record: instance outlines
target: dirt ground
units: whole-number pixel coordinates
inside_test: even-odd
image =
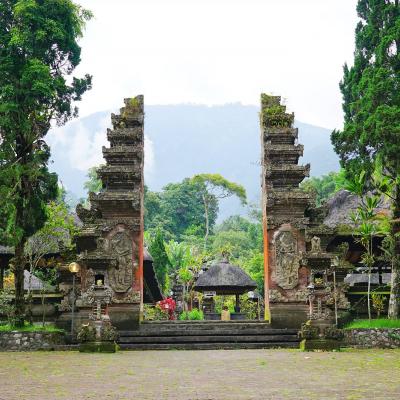
[[[351,350],[329,353],[304,353],[297,350],[216,350],[212,351],[148,351],[120,352],[116,354],[83,354],[69,352],[0,353],[0,400],[50,399],[87,400],[158,399],[184,400],[287,399],[400,399],[400,350]]]

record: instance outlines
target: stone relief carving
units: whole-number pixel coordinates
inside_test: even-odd
[[[269,298],[270,302],[286,302],[289,300],[281,294],[278,289],[270,289],[269,292]]]
[[[307,302],[309,293],[307,289],[305,288],[303,289],[297,290],[294,294],[294,300],[296,301],[303,302]]]
[[[61,312],[66,312],[71,311],[72,307],[71,306],[71,302],[68,295],[67,295],[63,297],[63,298],[58,306],[58,310]]]
[[[94,223],[97,219],[101,218],[101,211],[95,208],[87,209],[80,204],[78,204],[76,208],[76,211],[78,216],[81,220],[82,222],[87,223]]]
[[[285,303],[294,302],[307,302],[308,300],[309,294],[306,288],[295,291],[294,293],[287,293],[287,296],[282,295],[279,290],[275,289],[269,289],[269,299],[271,303],[281,302]]]
[[[319,237],[315,236],[311,239],[311,253],[321,253],[321,241]]]
[[[89,268],[86,273],[86,287],[88,288],[93,285],[95,284],[95,274],[92,268]]]
[[[116,266],[109,268],[108,272],[109,282],[112,289],[117,293],[123,293],[129,290],[133,282],[133,243],[131,238],[127,232],[121,231],[123,232],[117,232],[110,240],[110,251],[112,256],[116,258]]]
[[[140,292],[131,290],[131,291],[127,293],[122,297],[124,298],[118,298],[114,295],[113,294],[111,302],[115,304],[126,303],[139,303],[140,301]]]
[[[275,276],[276,283],[283,289],[292,289],[298,285],[298,273],[300,257],[297,253],[297,242],[292,232],[288,231],[280,231],[275,240],[276,267]]]
[[[336,295],[333,285],[327,289],[326,304],[331,307],[334,307],[335,303],[335,294],[336,296],[336,304],[338,309],[342,309],[345,310],[350,308],[350,303],[346,296],[346,292],[347,288],[346,285],[338,284],[336,290]]]

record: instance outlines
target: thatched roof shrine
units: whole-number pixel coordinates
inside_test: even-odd
[[[230,264],[225,258],[221,261],[213,265],[206,271],[201,274],[197,280],[193,290],[202,292],[207,291],[214,291],[218,294],[242,294],[249,291],[254,290],[257,286],[256,282],[244,271],[240,267]]]

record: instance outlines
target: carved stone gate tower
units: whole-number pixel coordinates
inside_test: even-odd
[[[94,285],[102,285],[110,290],[111,300],[108,310],[113,325],[120,329],[134,329],[139,323],[143,292],[143,186],[144,139],[143,126],[144,122],[143,95],[130,99],[125,99],[125,107],[121,108],[120,114],[111,116],[113,129],[108,129],[107,136],[111,147],[103,147],[103,155],[107,163],[99,169],[98,175],[102,182],[102,189],[99,194],[90,193],[89,197],[91,206],[90,211],[78,205],[77,212],[84,225],[77,240],[78,262],[81,266],[81,292],[76,303],[83,321],[91,306],[90,301]]]
[[[310,196],[299,189],[299,185],[305,177],[309,176],[310,165],[298,165],[299,158],[303,153],[303,145],[297,144],[298,132],[297,128],[293,128],[294,114],[286,113],[286,107],[282,105],[280,96],[271,96],[261,94],[261,110],[260,121],[261,125],[262,171],[262,203],[263,213],[265,257],[265,275],[266,301],[272,317],[272,323],[276,326],[293,327],[299,327],[301,322],[307,319],[307,297],[308,269],[301,265],[302,254],[306,252],[305,230],[309,222],[305,215],[305,211],[311,201]]]

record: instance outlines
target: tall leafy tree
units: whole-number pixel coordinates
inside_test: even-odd
[[[153,259],[153,263],[156,276],[161,288],[164,293],[168,290],[168,273],[171,266],[165,246],[164,237],[160,229],[158,229],[155,234],[154,238],[151,239],[149,247],[149,251]]]
[[[161,192],[145,191],[145,228],[152,230],[159,228],[169,235],[168,239],[178,240],[190,231],[198,231],[200,235],[204,235],[205,229],[205,223],[203,199],[202,194],[205,187],[203,183],[193,181],[187,178],[178,183],[171,183],[165,186]],[[215,197],[211,197],[209,205],[209,226],[214,226],[217,217],[218,209],[218,202]]]
[[[102,182],[100,178],[98,177],[97,172],[103,165],[98,165],[100,166],[96,166],[89,168],[87,175],[87,181],[85,181],[84,186],[88,193],[90,192],[99,193],[102,188]]]
[[[160,192],[150,191],[146,185],[144,189],[144,216],[145,230],[154,232],[158,229],[162,230],[166,240],[174,239],[175,240],[181,239],[184,235],[195,232],[200,235],[204,235],[205,229],[204,204],[202,195],[206,186],[200,182],[193,182],[190,178],[186,178],[182,181],[177,183],[168,183]],[[87,192],[99,192],[102,188],[102,184],[97,175],[97,171],[101,166],[89,168],[87,176],[87,180],[84,185]],[[210,195],[208,218],[209,216],[209,226],[213,227],[217,218],[218,210],[218,200],[214,197]],[[88,206],[88,199],[82,199],[81,202]]]
[[[383,176],[391,185],[377,185],[370,179],[371,185],[388,195],[392,200],[393,221],[392,234],[396,238],[395,253],[400,256],[400,241],[399,237],[400,227],[400,57],[399,53],[400,39],[400,9],[399,0],[358,0],[357,11],[360,19],[355,32],[354,66],[344,65],[344,75],[340,88],[343,95],[344,127],[342,131],[333,131],[332,142],[348,175],[358,175],[364,170],[367,178],[372,178],[374,170],[380,165]],[[400,260],[393,266],[392,273],[391,296],[389,304],[389,316],[394,318],[400,315]]]
[[[345,171],[341,170],[340,172],[331,172],[326,175],[323,175],[319,177],[312,177],[302,182],[300,186],[303,190],[314,195],[315,197],[315,202],[317,207],[321,206],[325,202],[337,191],[344,188],[346,183],[345,176]]]
[[[219,174],[209,174],[205,173],[196,175],[192,178],[192,182],[203,186],[201,194],[204,206],[205,224],[206,228],[205,235],[205,244],[207,244],[207,240],[210,232],[210,220],[209,216],[210,212],[210,205],[213,199],[223,199],[232,196],[237,196],[244,205],[246,202],[246,192],[244,187],[228,180]]]
[[[15,246],[15,256],[14,260],[16,315],[17,325],[24,324],[24,247],[29,237],[41,228],[46,220],[46,203],[57,196],[57,176],[48,171],[48,162],[50,155],[50,150],[44,139],[52,123],[62,124],[77,114],[77,108],[73,105],[91,85],[91,77],[87,75],[81,79],[74,78],[66,80],[79,63],[81,51],[77,41],[81,36],[86,21],[90,18],[91,14],[70,0],[1,0],[0,5],[0,213],[0,228],[1,242]]]

